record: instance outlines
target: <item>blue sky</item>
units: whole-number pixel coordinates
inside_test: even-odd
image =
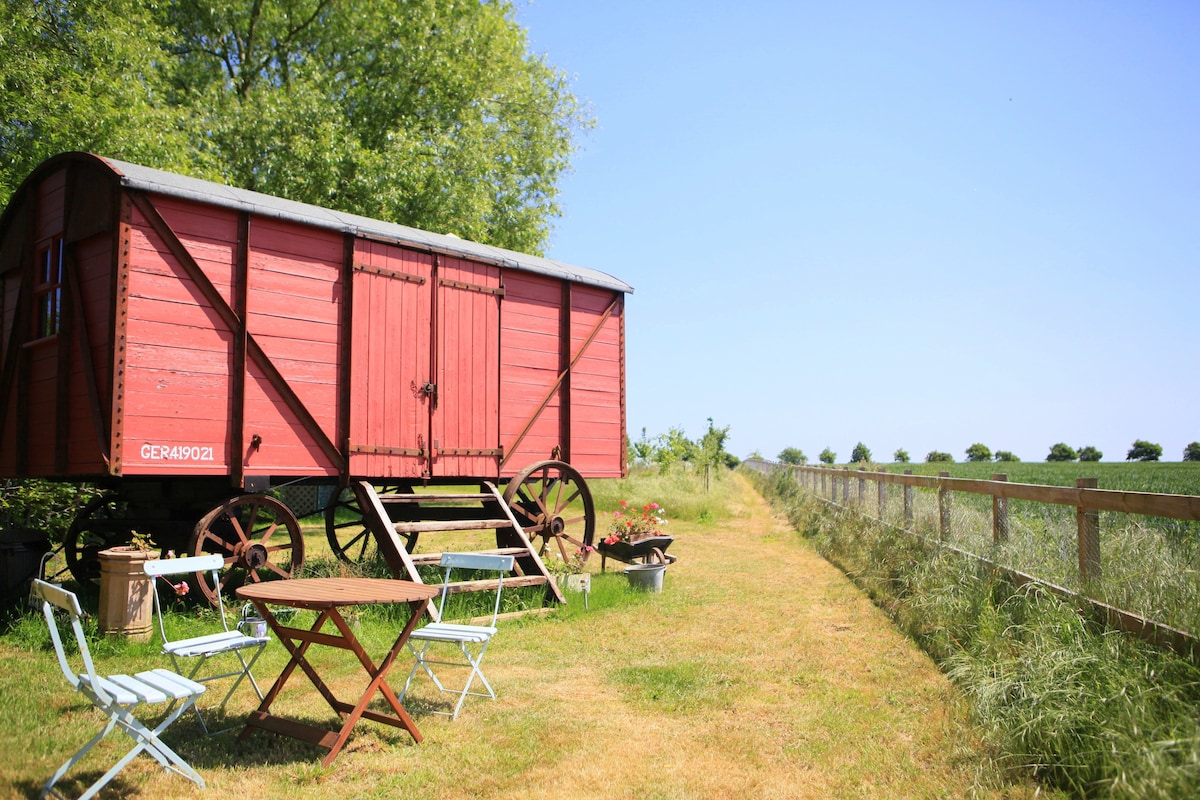
[[[517,20],[529,31],[530,48],[573,76],[573,92],[590,105],[598,126],[581,140],[548,256],[615,274],[636,288],[627,305],[628,429],[632,438],[680,427],[694,439],[712,422],[730,428],[729,452],[774,457],[785,447],[800,447],[813,460],[827,446],[844,462],[860,440],[882,462],[902,447],[916,460],[937,449],[962,460],[973,442],[1040,462],[1056,442],[1099,447],[1106,461],[1122,461],[1135,438],[1158,442],[1173,462],[1200,433],[1200,4],[1193,2],[727,2],[518,0]]]

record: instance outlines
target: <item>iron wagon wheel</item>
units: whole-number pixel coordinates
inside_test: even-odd
[[[378,550],[377,542],[363,520],[363,513],[355,492],[349,488],[344,488],[331,498],[325,509],[325,519],[327,540],[334,555],[340,560],[350,563],[361,563],[374,557]],[[405,542],[406,549],[410,554],[416,549],[418,534],[413,532],[405,534],[397,533]],[[410,487],[380,486],[379,494],[384,495],[400,490],[408,491]]]
[[[240,585],[274,579],[288,579],[298,575],[304,560],[304,543],[299,523],[288,507],[275,498],[260,493],[233,497],[210,511],[196,524],[188,548],[191,555],[221,554],[225,561],[225,569],[220,573],[219,585],[213,585],[211,573],[195,573],[197,585],[210,603],[215,605],[218,592],[234,589]]]
[[[100,573],[99,552],[110,547],[127,544],[132,540],[133,524],[126,518],[126,502],[117,492],[107,492],[91,499],[74,518],[64,538],[63,552],[66,564],[71,574],[81,586],[99,587]]]
[[[566,462],[556,461],[535,462],[520,472],[507,484],[503,497],[540,556],[545,556],[553,541],[556,552],[566,561],[581,551],[585,561],[593,545],[596,519],[592,496],[582,476]],[[498,531],[496,540],[501,547],[509,544],[504,531]]]

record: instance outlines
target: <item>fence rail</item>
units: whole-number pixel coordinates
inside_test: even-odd
[[[1184,521],[1200,521],[1200,496],[1165,494],[1098,489],[1094,478],[1078,478],[1075,487],[1051,486],[1008,482],[1006,474],[996,473],[991,480],[953,478],[945,471],[935,477],[860,468],[780,464],[753,458],[742,463],[748,468],[763,472],[786,468],[801,486],[816,496],[837,505],[861,511],[872,493],[877,497],[879,521],[884,520],[890,485],[902,488],[904,528],[912,533],[915,513],[914,488],[937,493],[939,537],[944,545],[951,539],[953,494],[958,493],[980,495],[992,498],[992,541],[997,544],[1007,541],[1010,533],[1009,500],[1015,500],[1074,508],[1076,519],[1076,551],[1079,581],[1085,590],[1103,577],[1100,511]],[[1097,618],[1106,624],[1200,661],[1200,638],[1182,630],[1102,602],[1087,595],[997,563],[982,555],[952,546],[953,550],[1005,573],[1019,585],[1035,583],[1089,605]]]

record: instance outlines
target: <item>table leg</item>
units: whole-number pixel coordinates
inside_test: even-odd
[[[346,719],[330,752],[322,762],[323,766],[328,766],[346,742],[355,724],[363,716],[367,706],[377,690],[382,693],[395,713],[399,723],[413,738],[415,743],[421,743],[423,736],[386,681],[386,677],[426,610],[429,600],[413,605],[413,612],[408,622],[377,668],[366,653],[350,628],[338,614],[333,621],[365,669],[372,678],[356,705]],[[393,720],[370,713],[369,718],[394,724]]]

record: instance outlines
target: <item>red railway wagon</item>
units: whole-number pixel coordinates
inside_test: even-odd
[[[585,480],[625,475],[624,299],[632,287],[601,272],[82,153],[64,153],[41,164],[16,191],[0,220],[0,476],[96,482],[108,490],[79,515],[64,541],[65,560],[76,580],[96,581],[98,550],[129,540],[131,530],[150,535],[163,550],[224,553],[231,582],[295,576],[305,557],[297,518],[324,511],[328,541],[340,558],[362,558],[370,539],[348,483],[359,478],[380,486],[411,552],[419,532],[497,516],[487,503],[425,502],[407,493],[432,486],[494,482],[532,541],[564,535],[590,544],[596,518]],[[497,531],[498,545],[513,544],[511,534]]]

